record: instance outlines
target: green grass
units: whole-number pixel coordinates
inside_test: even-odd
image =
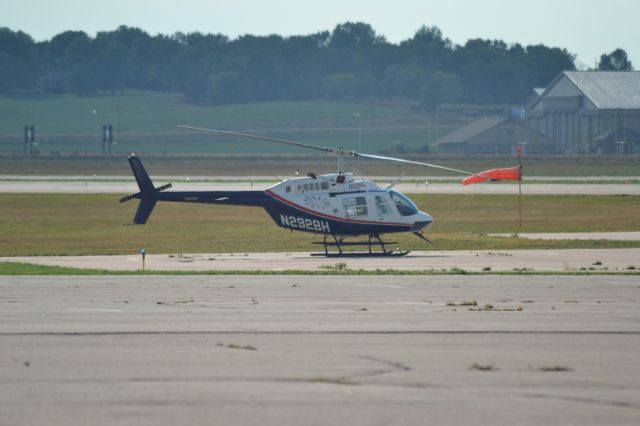
[[[463,119],[450,116],[416,111],[403,104],[377,103],[374,108],[369,102],[272,102],[216,106],[199,106],[186,103],[180,95],[167,93],[151,93],[139,92],[115,96],[21,95],[0,97],[0,137],[0,155],[18,155],[22,153],[22,131],[24,124],[35,124],[40,155],[49,155],[54,152],[79,155],[95,154],[101,151],[97,134],[103,124],[114,124],[118,144],[113,146],[113,152],[176,153],[224,153],[291,152],[290,148],[272,144],[198,134],[176,128],[180,124],[251,132],[309,143],[342,146],[351,149],[357,146],[360,124],[363,150],[376,151],[394,146],[395,141],[402,141],[409,147],[416,149],[429,143],[458,126]],[[361,121],[357,120],[355,113],[360,113]]]
[[[368,270],[358,269],[328,269],[306,270],[219,270],[197,271],[174,271],[152,270],[120,271],[96,269],[87,269],[39,265],[27,263],[11,262],[0,262],[0,276],[51,275],[345,275],[349,276],[358,275],[409,275],[413,276],[432,275],[640,275],[640,271],[610,271],[574,271],[540,272],[531,270],[523,271],[519,270],[492,272],[480,272],[468,271],[458,268],[452,268],[448,270],[409,270],[387,269]]]
[[[329,269],[301,270],[291,269],[274,271],[266,269],[252,271],[248,270],[171,271],[152,270],[120,271],[101,269],[93,269],[71,268],[56,266],[37,265],[32,263],[0,262],[0,276],[7,275],[349,275],[478,275],[640,275],[640,271],[621,271],[617,270],[597,271],[572,271],[542,272],[530,270],[525,271],[515,270],[511,271],[481,272],[468,271],[458,268],[452,268],[448,270],[433,270],[429,269],[419,270],[384,269],[369,270],[361,269]]]
[[[293,176],[298,169],[302,174],[311,171],[319,174],[336,172],[336,157],[324,154],[310,155],[276,155],[272,154],[236,155],[192,155],[182,156],[140,155],[152,177],[161,175],[184,176]],[[29,158],[0,156],[0,174],[23,175],[64,175],[101,176],[110,175],[131,176],[125,152],[109,157],[94,156],[60,157],[37,157]],[[604,176],[633,177],[629,183],[637,183],[640,169],[640,156],[614,157],[528,157],[523,161],[525,185],[528,176],[596,176]],[[430,168],[363,159],[345,159],[346,170],[355,171],[362,176],[388,176],[397,177],[406,172],[408,180],[424,181],[426,176],[449,176],[457,182],[461,179],[450,172]],[[402,157],[464,170],[477,171],[516,165],[516,160],[511,157],[474,157],[470,158],[396,154]],[[595,179],[591,183],[611,182],[611,178]]]
[[[360,112],[363,128],[372,127],[372,116],[376,127],[386,127],[392,124],[402,125],[429,124],[423,120],[430,114],[417,113],[405,106],[378,103],[373,110],[370,103],[352,102],[288,101],[212,106],[200,106],[186,103],[181,95],[168,93],[140,92],[130,92],[120,95],[79,96],[67,95],[20,95],[0,97],[0,134],[21,133],[21,125],[35,123],[44,134],[91,133],[95,131],[95,122],[117,124],[120,119],[120,131],[124,133],[176,132],[176,124],[191,124],[197,126],[221,126],[239,129],[279,129],[344,127],[357,128],[358,124],[355,114]],[[449,119],[445,124],[452,124]]]
[[[120,254],[138,253],[143,246],[149,253],[219,253],[311,251],[318,248],[308,244],[319,239],[316,235],[285,230],[276,226],[261,208],[169,203],[159,203],[146,226],[130,225],[138,204],[134,201],[121,205],[116,194],[0,194],[0,256]],[[524,227],[519,229],[517,223],[517,197],[509,195],[420,195],[411,196],[422,209],[432,214],[435,220],[433,227],[428,233],[435,245],[429,245],[410,234],[387,235],[386,240],[397,240],[400,248],[415,250],[453,250],[484,249],[488,250],[533,249],[640,247],[640,242],[592,241],[541,241],[512,238],[490,237],[489,233],[539,232],[640,231],[640,200],[633,196],[524,196]]]

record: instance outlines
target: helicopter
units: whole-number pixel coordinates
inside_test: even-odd
[[[287,140],[236,132],[180,125],[179,128],[195,131],[271,142],[299,147],[337,155],[338,163],[337,173],[321,175],[309,172],[307,176],[286,179],[264,190],[240,191],[178,191],[162,192],[172,187],[171,183],[156,188],[138,156],[132,154],[127,158],[140,191],[122,198],[121,203],[134,199],[141,200],[133,220],[133,224],[145,224],[158,201],[263,207],[276,224],[285,229],[323,235],[323,241],[312,243],[324,245],[324,253],[314,253],[314,255],[335,256],[404,256],[410,251],[396,251],[386,246],[397,243],[383,240],[381,235],[395,233],[411,233],[427,242],[432,243],[424,234],[433,222],[432,216],[418,208],[410,198],[394,188],[400,178],[383,187],[370,180],[355,177],[352,173],[344,172],[344,157],[390,161],[435,168],[468,175],[461,183],[468,184],[491,180],[521,180],[521,166],[497,169],[476,173],[405,159],[345,150],[341,148],[311,145]],[[358,253],[344,250],[350,246],[367,246],[369,251]],[[368,236],[368,241],[344,241],[357,236]]]

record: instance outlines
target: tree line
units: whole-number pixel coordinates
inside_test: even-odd
[[[0,93],[27,91],[90,94],[132,89],[182,93],[192,103],[217,104],[280,100],[357,99],[386,99],[401,98],[414,100],[427,110],[446,102],[491,103],[522,103],[534,87],[545,87],[561,70],[575,70],[575,57],[565,49],[536,45],[508,44],[499,40],[472,39],[461,45],[454,44],[436,27],[421,27],[412,37],[397,44],[389,42],[368,24],[345,22],[328,31],[290,37],[245,35],[232,40],[223,34],[181,33],[152,36],[140,29],[122,26],[113,31],[99,32],[94,38],[81,31],[65,31],[45,41],[36,42],[26,33],[0,27]],[[624,51],[601,57],[602,66],[612,68],[631,67]]]

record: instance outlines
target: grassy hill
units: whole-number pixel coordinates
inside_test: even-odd
[[[195,134],[177,129],[178,124],[251,132],[314,144],[343,146],[350,149],[357,148],[360,139],[363,151],[375,152],[396,147],[396,142],[401,142],[410,149],[417,150],[460,125],[462,121],[459,117],[415,111],[407,105],[382,103],[294,102],[275,102],[217,106],[198,106],[185,103],[179,94],[138,92],[119,95],[85,96],[55,95],[20,95],[0,97],[0,155],[18,155],[22,153],[23,129],[24,124],[35,124],[40,155],[62,154],[91,155],[102,151],[99,130],[103,124],[113,124],[117,143],[113,148],[114,152],[130,152],[178,154],[203,153],[292,153],[290,147],[229,138]]]

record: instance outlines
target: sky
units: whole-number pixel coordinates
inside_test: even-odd
[[[640,1],[634,0],[416,0],[312,0],[100,0],[0,0],[0,27],[24,31],[40,42],[66,30],[82,30],[93,36],[99,31],[110,31],[121,25],[139,27],[152,35],[185,32],[221,33],[231,38],[246,34],[262,35],[279,34],[284,36],[308,34],[333,29],[337,24],[349,21],[370,23],[379,35],[394,43],[410,38],[423,25],[439,27],[445,36],[458,45],[471,38],[500,39],[508,43],[537,44],[564,48],[576,55],[578,68],[593,67],[601,55],[623,47],[636,69],[640,69],[640,26],[636,25],[640,12]]]

